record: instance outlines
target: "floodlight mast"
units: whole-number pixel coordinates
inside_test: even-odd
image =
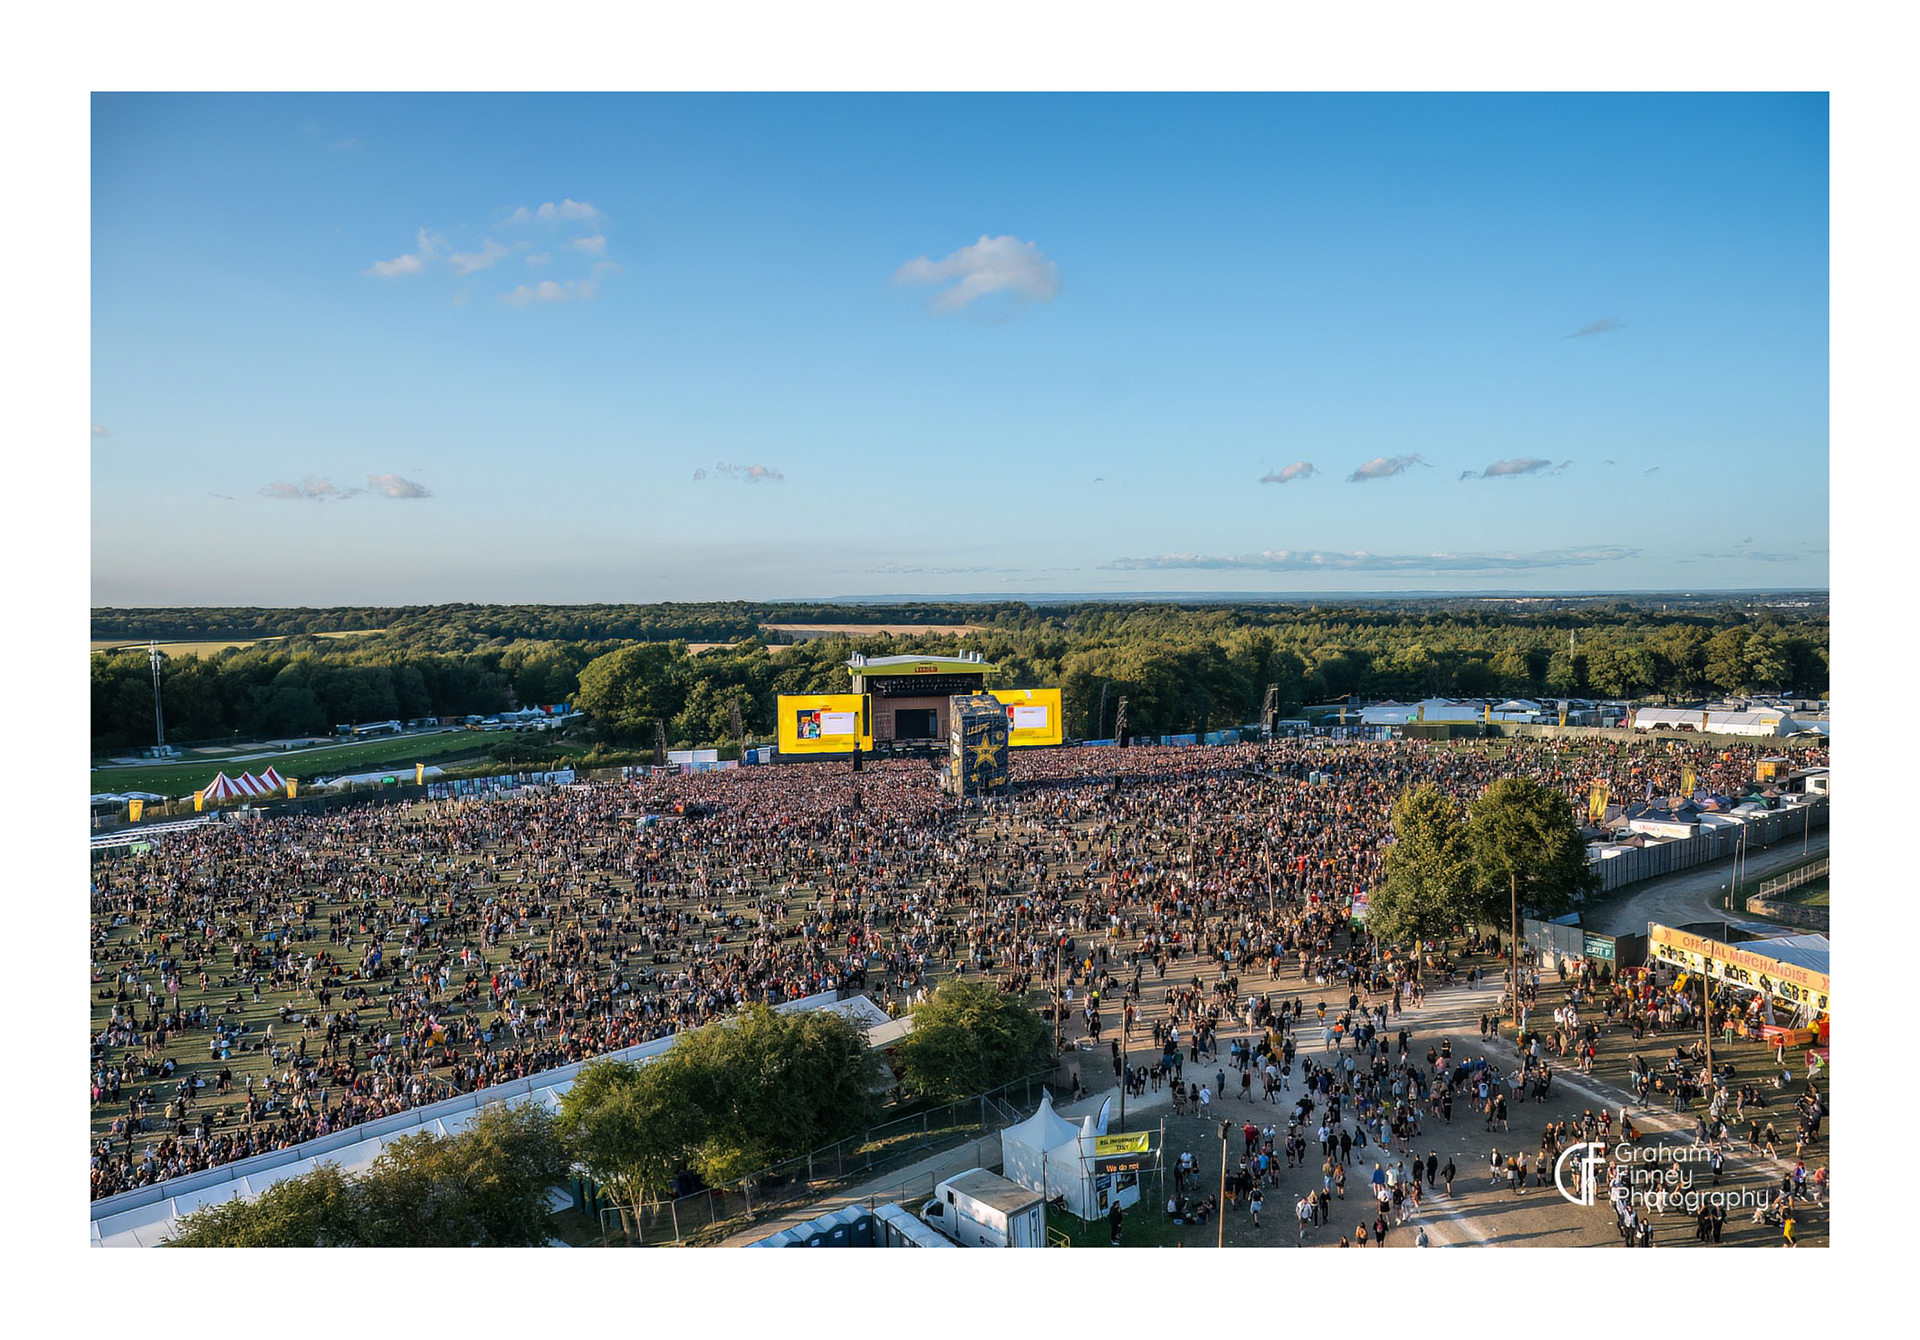
[[[161,656],[156,639],[150,641],[149,655],[153,684],[153,695],[156,730],[156,746],[165,746],[164,723],[162,701],[161,666]]]

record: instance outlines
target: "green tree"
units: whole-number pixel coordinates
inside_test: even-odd
[[[486,1105],[466,1130],[450,1135],[424,1133],[393,1140],[363,1175],[346,1175],[332,1165],[275,1184],[253,1201],[232,1200],[183,1217],[168,1243],[177,1246],[540,1246],[552,1235],[546,1198],[551,1188],[565,1180],[570,1166],[551,1115],[537,1104]]]
[[[595,659],[580,670],[575,706],[588,713],[611,736],[649,742],[656,721],[669,720],[678,712],[681,698],[676,662],[685,661],[684,644],[636,643]]]
[[[1467,835],[1480,917],[1493,925],[1505,924],[1517,946],[1519,918],[1524,911],[1548,918],[1566,911],[1576,897],[1591,891],[1598,882],[1587,860],[1586,847],[1566,797],[1528,778],[1510,777],[1495,781],[1468,809]]]
[[[279,1181],[252,1200],[236,1198],[195,1211],[179,1220],[166,1245],[184,1247],[333,1247],[362,1245],[349,1177],[329,1163],[308,1174]]]
[[[981,983],[950,979],[941,983],[931,997],[912,1011],[914,1027],[893,1052],[904,1087],[927,1098],[953,1100],[987,1092],[1032,1073],[1047,1063],[1050,1038],[1048,1024],[1022,1000]]]
[[[1367,918],[1368,932],[1385,943],[1413,942],[1442,932],[1474,917],[1473,866],[1459,805],[1430,783],[1403,791],[1392,808],[1393,842],[1385,852],[1383,880],[1370,899]]]
[[[623,1214],[642,1200],[667,1196],[676,1173],[686,1167],[686,1150],[699,1140],[702,1115],[688,1103],[682,1060],[670,1053],[644,1066],[603,1059],[584,1066],[561,1099],[556,1128],[574,1158],[613,1195]]]

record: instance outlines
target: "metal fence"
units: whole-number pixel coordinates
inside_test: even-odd
[[[1790,838],[1804,838],[1814,829],[1826,830],[1829,819],[1829,804],[1821,801],[1788,811],[1775,812],[1755,819],[1739,828],[1722,828],[1629,851],[1601,860],[1597,866],[1601,892],[1611,891],[1633,883],[1734,856],[1744,840],[1746,851],[1752,852]]]
[[[1036,1074],[988,1093],[878,1125],[857,1137],[846,1139],[768,1168],[727,1186],[704,1189],[682,1197],[620,1206],[603,1197],[590,1197],[599,1219],[603,1241],[610,1245],[654,1246],[678,1243],[690,1245],[721,1236],[765,1217],[812,1204],[905,1169],[934,1153],[956,1149],[1025,1120],[1045,1087],[1046,1074]],[[865,1199],[879,1204],[932,1195],[935,1177],[916,1173]]]
[[[1763,897],[1793,889],[1819,878],[1826,877],[1830,872],[1830,859],[1822,859],[1798,870],[1761,883],[1757,896]]]

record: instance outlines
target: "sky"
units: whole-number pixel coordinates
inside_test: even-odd
[[[91,96],[91,604],[107,605],[591,602],[975,593],[1821,589],[1828,584],[1828,106],[1825,94],[95,95]]]

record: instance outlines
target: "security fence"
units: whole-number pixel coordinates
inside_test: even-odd
[[[1741,826],[1712,829],[1699,834],[1626,851],[1599,861],[1595,867],[1603,893],[1648,879],[1734,856],[1738,851],[1754,852],[1787,839],[1807,837],[1813,829],[1826,830],[1829,819],[1829,803],[1818,802],[1757,817]]]

